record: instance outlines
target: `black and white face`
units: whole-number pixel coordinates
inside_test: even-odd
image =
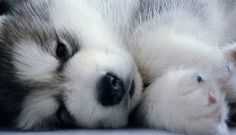
[[[7,14],[1,16],[0,27],[0,67],[3,72],[0,73],[1,84],[0,101],[0,113],[2,117],[0,120],[4,123],[8,123],[13,122],[17,128],[23,129],[48,128],[60,126],[77,126],[89,128],[106,127],[121,127],[127,125],[128,112],[132,110],[139,99],[142,87],[141,79],[134,62],[132,58],[127,51],[122,48],[121,40],[109,30],[108,26],[104,20],[92,7],[86,0],[76,1],[78,0],[64,0],[57,2],[45,0],[31,1],[25,1],[17,5]]]

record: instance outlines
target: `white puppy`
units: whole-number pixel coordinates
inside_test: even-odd
[[[224,94],[220,89],[216,81],[212,77],[207,74],[196,69],[174,69],[176,70],[171,70],[159,78],[154,81],[145,91],[143,95],[143,103],[140,108],[142,110],[139,115],[142,122],[143,120],[145,125],[154,128],[162,128],[177,132],[191,134],[205,134],[209,135],[222,134],[227,134],[228,130],[225,121],[227,118],[227,112],[228,112],[226,103],[224,99]]]
[[[234,51],[233,49],[228,49],[228,52],[222,50],[219,46],[227,42],[225,36],[227,32],[227,27],[228,23],[225,16],[226,10],[224,1],[216,0],[181,0],[177,1],[173,0],[168,0],[164,1],[160,0],[148,0],[140,2],[136,12],[133,17],[133,22],[130,27],[131,31],[128,31],[125,38],[128,44],[128,48],[134,57],[145,83],[150,83],[151,87],[147,88],[145,93],[151,93],[143,97],[145,97],[141,104],[142,104],[138,111],[145,116],[138,115],[138,117],[148,117],[148,119],[144,119],[146,124],[155,128],[162,127],[173,131],[186,132],[190,134],[226,133],[227,129],[225,122],[226,112],[221,112],[223,117],[220,123],[222,129],[215,128],[211,128],[208,130],[203,130],[203,125],[206,127],[216,127],[219,123],[219,121],[207,121],[215,115],[211,115],[203,116],[198,114],[205,114],[205,109],[198,109],[198,111],[190,111],[182,109],[185,105],[180,106],[179,102],[172,102],[172,106],[177,106],[174,108],[159,104],[160,104],[170,100],[170,96],[164,94],[157,97],[158,101],[146,100],[147,99],[153,99],[155,94],[163,87],[171,89],[171,93],[181,87],[181,91],[187,91],[190,89],[198,91],[198,88],[193,86],[180,86],[183,84],[189,85],[189,79],[183,80],[176,77],[174,73],[167,77],[169,79],[162,79],[169,82],[160,81],[163,83],[157,82],[158,78],[168,72],[169,67],[181,67],[193,69],[198,69],[198,70],[208,74],[214,81],[214,86],[211,82],[208,86],[217,87],[214,89],[220,89],[222,93],[226,92],[226,99],[230,101],[235,98],[232,94],[236,93],[235,80],[235,75],[232,71],[233,69],[232,62],[228,59]],[[197,104],[204,104],[201,100],[201,96],[194,95],[195,97],[190,96],[190,98],[187,106],[195,108]],[[187,115],[183,115],[182,124],[179,124],[177,128],[175,128],[176,122],[174,118],[178,119],[179,115],[174,113],[177,111]],[[148,110],[142,109],[149,105],[158,107],[156,109],[146,109]],[[160,125],[163,122],[155,117],[168,120],[168,124]],[[199,115],[199,119],[188,120],[188,116],[195,116]],[[176,99],[181,98],[177,93],[173,95],[173,101]],[[206,110],[212,111],[211,106],[206,106]],[[205,94],[205,97],[211,97],[209,94]],[[219,99],[222,94],[216,94]],[[194,99],[199,97],[199,102]],[[167,81],[173,79],[177,81]],[[178,86],[175,90],[173,86]],[[202,98],[206,100],[207,98]]]

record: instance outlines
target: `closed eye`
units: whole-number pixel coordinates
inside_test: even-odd
[[[189,85],[185,85],[183,90],[185,90],[181,93],[183,96],[188,95],[199,90],[200,89],[198,88],[203,86],[205,81],[206,81],[205,78],[202,77],[202,75],[196,74],[193,75],[195,76],[189,76],[191,77],[190,80],[191,78],[191,83]]]
[[[230,64],[228,65],[226,65],[226,69],[229,74],[231,71],[231,69]]]
[[[69,52],[67,46],[63,43],[59,41],[56,46],[56,55],[61,61],[65,61],[68,60],[69,56]]]
[[[204,81],[203,77],[199,75],[197,75],[196,78],[197,83],[203,83]]]

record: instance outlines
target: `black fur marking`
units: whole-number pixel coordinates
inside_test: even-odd
[[[131,112],[129,115],[128,119],[128,123],[127,127],[130,128],[143,128],[144,127],[143,123],[144,123],[143,117],[140,117],[143,115],[139,116],[138,114],[138,110],[141,108],[139,108],[140,106],[140,102]]]
[[[60,127],[69,128],[73,128],[77,127],[76,125],[76,121],[75,119],[70,113],[67,109],[65,105],[65,103],[62,95],[60,95],[56,97],[57,100],[59,104],[59,108],[56,113],[57,118],[59,121],[58,126]]]
[[[15,120],[18,116],[21,110],[22,110],[21,106],[24,98],[29,92],[29,88],[26,82],[20,82],[17,78],[15,73],[16,71],[12,63],[12,56],[6,53],[6,48],[1,48],[2,44],[0,43],[0,70],[1,70],[0,75],[0,126],[3,127],[14,127],[16,121]]]
[[[37,1],[37,4],[34,4],[34,1],[28,0],[5,0],[13,7],[7,17],[1,24],[0,31],[0,98],[0,126],[3,127],[16,128],[17,118],[23,109],[22,105],[25,98],[28,95],[32,92],[39,90],[44,90],[49,88],[51,91],[55,90],[54,86],[62,79],[56,68],[54,73],[57,77],[47,82],[40,82],[29,80],[25,81],[20,79],[15,66],[16,59],[12,56],[17,57],[18,54],[12,50],[22,41],[28,41],[33,42],[39,46],[40,46],[43,51],[48,54],[56,57],[55,49],[53,45],[55,41],[58,41],[57,35],[56,31],[61,31],[55,29],[49,19],[48,12],[48,7],[50,6],[50,2],[44,1]],[[34,125],[33,130],[46,129],[50,129],[60,127],[73,127],[75,121],[66,108],[63,100],[58,100],[60,107],[58,110],[57,114],[54,114],[42,120],[44,124],[40,125]],[[70,58],[79,50],[78,41],[74,40],[73,35],[69,34],[61,34],[60,39],[66,40],[71,47]],[[58,65],[63,71],[63,68],[66,63]]]
[[[228,125],[228,126],[232,127],[236,127],[236,113],[232,111],[230,111],[229,115],[229,119],[226,121]],[[236,109],[236,103],[231,103],[230,102],[229,107],[234,109],[235,107]]]
[[[31,8],[28,4],[27,7],[22,7],[17,4],[19,0],[5,0],[11,4],[14,2],[14,11],[12,8],[11,14],[8,15],[7,21],[3,21],[0,30],[0,73],[0,126],[3,127],[16,128],[17,118],[21,112],[23,108],[22,107],[23,102],[25,98],[30,92],[35,90],[35,86],[38,89],[43,89],[40,85],[48,85],[39,83],[41,82],[24,81],[18,78],[17,71],[14,65],[15,60],[12,54],[16,54],[13,51],[14,46],[20,41],[29,39],[33,40],[37,43],[42,43],[42,39],[40,36],[43,36],[45,40],[43,40],[44,43],[41,45],[47,44],[46,39],[53,39],[51,35],[52,35],[48,25],[46,25],[46,20],[39,19],[33,12],[27,11]],[[30,20],[34,17],[35,21]],[[45,46],[41,48],[46,48]],[[37,86],[34,85],[37,84]]]
[[[10,5],[5,1],[7,0],[0,0],[0,15],[7,14],[10,9]]]
[[[135,83],[133,79],[131,86],[130,91],[129,93],[131,98],[133,97],[135,90]]]

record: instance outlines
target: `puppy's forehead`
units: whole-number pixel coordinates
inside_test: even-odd
[[[22,41],[30,41],[34,42],[39,45],[40,45],[44,48],[50,48],[54,41],[55,42],[56,42],[61,38],[74,45],[76,42],[74,38],[73,33],[71,32],[55,29],[49,14],[50,9],[54,7],[52,1],[44,0],[30,1],[32,0],[23,0],[16,3],[13,5],[14,7],[10,13],[5,20],[4,20],[0,29],[1,34],[0,35],[0,39],[4,41],[9,44],[15,44]]]
[[[47,6],[46,5],[44,9],[39,5],[36,4],[38,3],[28,2],[21,2],[23,3],[15,4],[14,7],[5,20],[2,24],[1,29],[2,34],[0,35],[9,43],[14,42],[18,42],[22,40],[32,40],[35,42],[43,44],[45,42],[46,42],[51,39],[55,38],[55,33],[52,26],[49,22],[48,16],[46,10],[47,10]],[[42,9],[42,11],[39,10]]]

